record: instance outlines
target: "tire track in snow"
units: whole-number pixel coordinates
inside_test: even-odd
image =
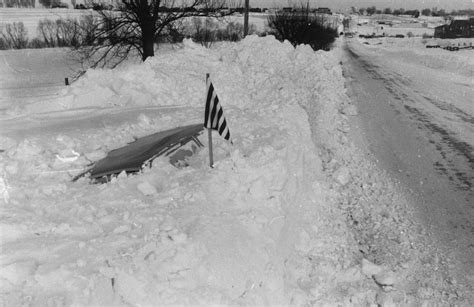
[[[473,124],[474,124],[474,117],[470,115],[462,110],[444,101],[439,101],[433,98],[424,95],[423,97],[428,101],[441,110],[449,112],[453,114],[460,119],[468,123]]]
[[[456,156],[465,159],[470,166],[474,169],[474,148],[467,143],[459,140],[455,137],[446,129],[430,120],[428,116],[417,108],[405,104],[404,107],[410,113],[437,137],[438,141],[432,139],[435,139],[430,137],[430,143],[434,144],[436,148],[443,158],[444,161],[434,163],[435,168],[440,172],[448,176],[449,180],[457,184],[458,189],[469,191],[473,186],[474,175],[468,172],[459,170],[454,162]],[[453,157],[452,153],[458,153]]]

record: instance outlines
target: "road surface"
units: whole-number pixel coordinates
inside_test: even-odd
[[[453,275],[474,277],[474,200],[473,196],[474,160],[474,131],[473,90],[468,77],[431,69],[421,64],[409,63],[403,57],[391,52],[375,52],[354,39],[345,41],[344,73],[347,80],[348,95],[357,107],[358,115],[352,118],[353,137],[369,158],[374,160],[382,168],[388,171],[416,200],[417,211],[420,221],[435,234],[440,243],[440,248],[455,258],[457,263],[450,263]],[[467,284],[474,281],[466,279]]]

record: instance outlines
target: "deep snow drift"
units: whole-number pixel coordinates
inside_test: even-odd
[[[247,305],[332,304],[407,303],[453,299],[453,290],[434,269],[439,257],[420,238],[427,234],[411,220],[406,197],[373,165],[363,159],[348,139],[347,115],[356,114],[345,93],[338,52],[314,52],[307,46],[294,47],[270,37],[260,38],[251,36],[239,43],[226,43],[209,50],[186,40],[179,50],[163,52],[141,64],[130,64],[114,70],[93,70],[53,99],[40,100],[8,107],[3,113],[0,161],[2,197],[0,231],[2,245],[0,267],[2,301],[6,305],[94,305],[240,304]],[[153,167],[136,176],[121,175],[108,184],[92,185],[86,178],[74,183],[70,179],[92,162],[102,158],[107,152],[139,137],[163,130],[203,121],[206,72],[210,74],[225,112],[234,146],[214,134],[215,168],[208,168],[206,136],[200,138],[206,147],[189,158],[186,167],[175,168],[165,156],[154,161]]]
[[[2,287],[6,304],[60,302],[68,304],[148,304],[203,303],[284,304],[307,301],[336,302],[351,296],[329,294],[338,290],[338,284],[353,281],[364,283],[357,270],[344,272],[356,264],[354,256],[355,247],[322,173],[322,165],[312,141],[308,119],[300,103],[321,103],[321,94],[333,100],[342,89],[342,76],[336,58],[327,53],[315,53],[308,47],[293,48],[289,43],[281,44],[273,38],[250,37],[239,44],[226,44],[214,50],[207,50],[187,40],[181,50],[160,55],[140,65],[132,65],[120,69],[91,71],[55,100],[40,101],[10,110],[8,116],[20,115],[54,122],[54,127],[39,135],[34,133],[24,139],[2,137],[2,177],[6,186],[2,209]],[[203,117],[204,79],[206,72],[210,74],[224,108],[234,143],[233,147],[215,136],[215,169],[207,166],[207,150],[202,150],[188,161],[189,166],[181,169],[171,166],[165,158],[156,160],[152,168],[137,176],[121,176],[109,184],[92,186],[87,180],[71,183],[71,175],[111,150],[141,136],[177,126],[201,122]],[[103,124],[103,117],[97,115],[144,107],[130,122]],[[53,120],[57,116],[84,117],[77,129]],[[146,106],[175,106],[150,115]]]

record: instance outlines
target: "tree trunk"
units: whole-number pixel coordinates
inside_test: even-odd
[[[142,45],[143,49],[142,60],[144,61],[149,57],[155,56],[154,55],[154,31],[149,29],[143,29]]]

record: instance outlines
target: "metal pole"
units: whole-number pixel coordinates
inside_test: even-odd
[[[245,0],[245,4],[244,21],[244,37],[248,35],[249,26],[248,21],[249,23],[249,0]]]
[[[210,167],[213,168],[213,154],[212,137],[212,129],[208,128],[208,134],[209,152],[209,159]]]
[[[211,128],[207,128],[208,132],[208,137],[209,155],[209,159],[210,167],[213,168],[213,154],[212,137],[212,130]],[[206,73],[206,86],[207,88],[207,83],[210,76],[209,73]],[[207,98],[206,96],[205,102],[207,103]],[[206,90],[206,94],[207,96],[207,92]]]

